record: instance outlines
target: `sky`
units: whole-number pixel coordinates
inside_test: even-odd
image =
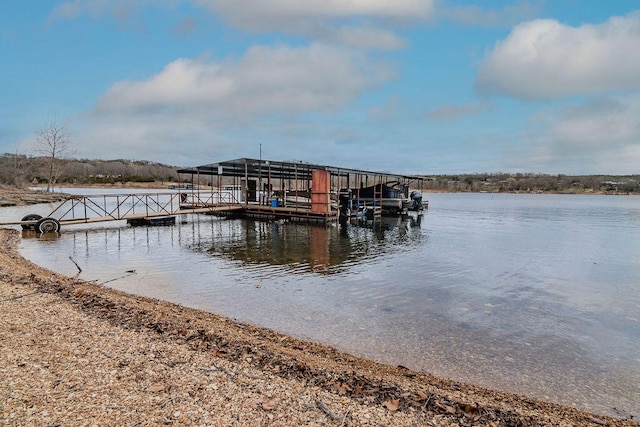
[[[53,121],[68,131],[75,158],[148,160],[178,166],[193,166],[244,157],[313,163],[407,174],[497,173],[592,174],[640,174],[640,2],[636,0],[473,0],[38,0],[3,0],[0,16],[0,153],[34,155],[39,130]]]

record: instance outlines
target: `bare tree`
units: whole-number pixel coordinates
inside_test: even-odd
[[[38,130],[38,136],[35,147],[35,151],[43,156],[47,162],[47,192],[51,192],[61,172],[63,161],[71,155],[72,148],[70,135],[64,124],[54,117],[47,122],[43,127]]]

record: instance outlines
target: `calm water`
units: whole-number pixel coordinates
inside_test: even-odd
[[[233,220],[204,216],[179,218],[177,226],[132,228],[121,222],[64,228],[58,238],[23,237],[21,248],[23,255],[39,264],[68,275],[77,274],[69,255],[83,268],[81,278],[98,281],[116,289],[180,303],[319,342],[386,363],[397,364],[444,377],[530,395],[586,409],[621,416],[640,413],[640,197],[619,196],[462,194],[427,194],[431,207],[422,217],[384,219],[371,226],[318,226]],[[13,220],[27,213],[46,213],[48,206],[0,209],[0,220]]]

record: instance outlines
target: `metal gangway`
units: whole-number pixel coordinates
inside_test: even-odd
[[[0,223],[0,225],[21,225],[23,229],[42,233],[59,232],[63,225],[84,224],[111,221],[125,220],[132,225],[147,224],[165,224],[175,221],[176,215],[189,214],[212,214],[229,212],[243,208],[232,193],[218,190],[204,192],[170,192],[148,193],[81,195],[71,195],[61,203],[47,215],[29,214],[23,217],[20,221]]]

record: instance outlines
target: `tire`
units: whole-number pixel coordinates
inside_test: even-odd
[[[42,217],[42,216],[35,214],[28,214],[21,219],[21,221],[39,221]],[[37,225],[37,224],[33,223],[35,224],[23,224],[21,225],[23,230],[35,230]]]
[[[39,231],[41,233],[57,233],[60,229],[60,225],[59,221],[54,218],[48,218],[43,218],[38,221],[36,225],[36,231]]]

